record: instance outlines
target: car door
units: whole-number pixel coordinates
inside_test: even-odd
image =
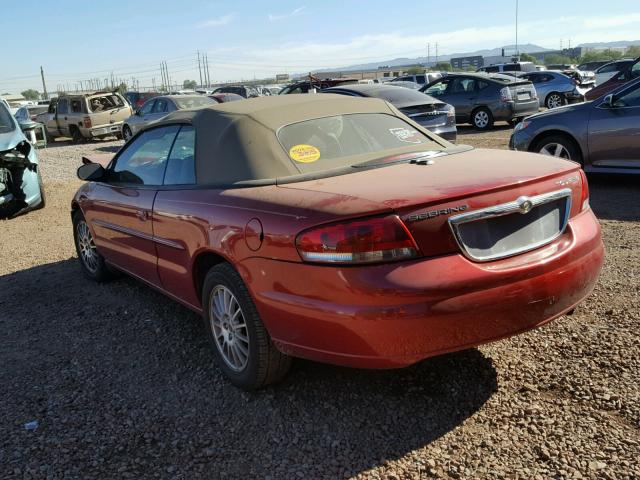
[[[168,99],[159,96],[156,100],[152,110],[145,120],[147,123],[160,120],[169,113],[169,108]]]
[[[158,274],[164,290],[192,306],[198,307],[199,302],[192,287],[191,266],[194,252],[205,244],[208,233],[200,223],[185,215],[185,208],[190,200],[197,204],[201,198],[196,196],[206,194],[204,190],[195,189],[195,128],[190,125],[184,125],[180,129],[170,153],[164,178],[164,184],[157,194],[153,210],[153,221],[158,259]]]
[[[444,95],[442,99],[447,103],[454,106],[456,113],[456,118],[457,122],[464,122],[468,120],[473,109],[475,107],[478,94],[476,86],[476,80],[473,78],[460,76],[452,78],[448,85]]]
[[[588,128],[588,139],[589,161],[595,167],[640,168],[640,82],[636,82],[634,85],[613,96],[613,101],[611,107],[603,101],[592,108]]]
[[[540,106],[544,106],[545,100],[547,96],[550,91],[551,80],[553,80],[553,77],[549,75],[540,73],[532,73],[530,74],[522,75],[522,79],[528,80],[532,83],[537,93],[539,100]]]
[[[140,129],[146,125],[149,120],[148,119],[154,106],[156,98],[148,100],[138,111],[136,111],[134,115],[127,120],[127,122],[130,127],[133,134],[137,133]]]
[[[60,135],[65,136],[69,136],[68,120],[69,122],[69,100],[66,98],[58,99],[54,121],[55,119],[55,127]]]
[[[179,127],[171,125],[154,128],[144,132],[122,148],[107,169],[105,181],[94,184],[88,195],[85,217],[94,230],[94,242],[106,260],[131,274],[156,286],[161,286],[157,270],[157,255],[154,240],[153,218],[152,214],[155,197],[162,184],[168,157]]]

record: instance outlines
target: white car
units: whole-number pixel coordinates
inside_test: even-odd
[[[437,80],[443,76],[440,72],[427,72],[423,74],[410,75],[406,75],[400,76],[390,80],[391,83],[396,82],[412,82],[417,84],[421,86],[431,83]]]

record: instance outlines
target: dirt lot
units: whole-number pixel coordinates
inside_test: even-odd
[[[127,277],[105,285],[91,284],[82,277],[74,255],[68,203],[79,183],[73,175],[82,153],[115,151],[121,142],[95,142],[79,146],[58,142],[40,153],[48,201],[46,209],[0,224],[0,478],[181,478],[366,478],[377,479],[432,478],[640,478],[640,254],[640,181],[617,178],[592,178],[591,205],[601,221],[607,250],[606,264],[596,292],[571,316],[563,317],[543,329],[477,349],[435,358],[404,370],[383,372],[352,370],[298,360],[284,384],[251,395],[228,385],[214,364],[199,321],[195,314]],[[484,135],[462,128],[460,142],[483,147],[506,148],[510,129],[503,127]],[[24,428],[31,421],[39,422],[35,431]]]

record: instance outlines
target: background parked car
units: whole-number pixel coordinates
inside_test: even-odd
[[[549,71],[520,74],[519,78],[525,79],[532,82],[536,90],[539,100],[539,107],[554,108],[570,103],[583,102],[588,89],[579,87],[577,81],[559,72]]]
[[[624,60],[619,60],[608,63],[600,67],[595,71],[596,81],[596,86],[604,83],[621,71],[625,70],[634,63],[634,59],[622,59]]]
[[[422,74],[408,75],[403,75],[390,80],[390,83],[399,82],[412,82],[422,86],[432,82],[444,76],[439,72],[427,72]]]
[[[203,95],[166,95],[156,97],[149,100],[138,110],[126,120],[122,126],[122,136],[125,141],[129,141],[138,131],[149,124],[162,118],[172,112],[178,110],[198,108],[219,103],[213,99]]]
[[[395,81],[393,82],[388,82],[387,85],[391,85],[395,87],[401,87],[414,90],[418,90],[424,86],[419,84],[412,81]]]
[[[602,84],[598,84],[595,88],[589,91],[586,96],[587,100],[593,100],[603,96],[606,94],[611,92],[620,86],[637,78],[640,77],[640,56],[623,70]]]
[[[423,87],[420,91],[436,98],[451,105],[455,108],[456,119],[457,123],[470,123],[479,129],[489,129],[495,121],[503,120],[513,123],[520,119],[537,112],[539,108],[538,96],[531,81],[516,79],[507,75],[476,73],[450,74],[434,82]]]
[[[510,63],[496,64],[484,67],[477,69],[477,72],[492,73],[519,72],[530,72],[537,71],[536,65],[531,62],[512,62]]]
[[[454,107],[418,91],[400,88],[391,84],[384,85],[376,84],[367,85],[363,84],[356,84],[329,88],[322,91],[322,93],[332,93],[357,97],[380,98],[390,103],[412,120],[434,133],[452,142],[456,142],[457,131]]]
[[[591,71],[593,72],[604,65],[605,65],[610,62],[608,60],[606,61],[596,61],[586,62],[581,64],[577,66],[577,69],[581,71]]]
[[[595,101],[569,106],[562,109],[546,111],[527,118],[515,128],[510,141],[510,149],[536,152],[581,162],[586,172],[621,173],[640,173],[640,79],[621,87],[613,93]]]
[[[29,121],[36,121],[38,115],[44,113],[48,112],[48,105],[30,105],[26,106],[20,107],[14,116],[19,123],[23,123]]]
[[[226,86],[219,87],[213,90],[213,93],[233,93],[241,96],[245,98],[252,98],[262,96],[254,87],[242,85],[228,85]]]
[[[133,109],[122,95],[116,92],[97,92],[89,94],[61,95],[51,102],[46,113],[38,114],[35,120],[46,125],[46,131],[49,138],[62,137],[71,137],[76,143],[92,138],[103,138],[109,136],[121,137],[121,128],[123,121],[133,113]]]
[[[308,93],[313,89],[318,91],[338,85],[357,84],[359,80],[347,78],[341,78],[339,79],[325,79],[321,80],[317,79],[300,81],[283,87],[279,94],[279,95],[294,94],[304,94]]]
[[[208,97],[218,102],[219,103],[224,103],[234,101],[242,100],[245,98],[241,96],[233,93],[215,93],[213,94],[208,95]]]
[[[36,149],[29,143],[20,128],[17,121],[6,106],[4,102],[0,102],[0,219],[10,218],[34,209],[44,207],[45,200]]]
[[[130,92],[125,92],[124,96],[128,101],[130,105],[134,108],[134,110],[142,106],[145,102],[151,98],[161,95],[159,92],[142,92],[128,91]]]

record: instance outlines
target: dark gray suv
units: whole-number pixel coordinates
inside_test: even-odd
[[[580,162],[586,172],[619,173],[640,173],[640,78],[619,88],[612,93],[591,102],[567,106],[543,112],[527,118],[515,128],[510,141],[510,149],[537,152]]]
[[[464,74],[449,74],[442,78],[423,87],[420,91],[451,105],[455,108],[457,123],[470,123],[478,129],[485,130],[491,128],[495,121],[507,121],[514,124],[521,119],[539,111],[539,101],[535,88],[531,82],[506,75],[479,73],[468,73]]]

